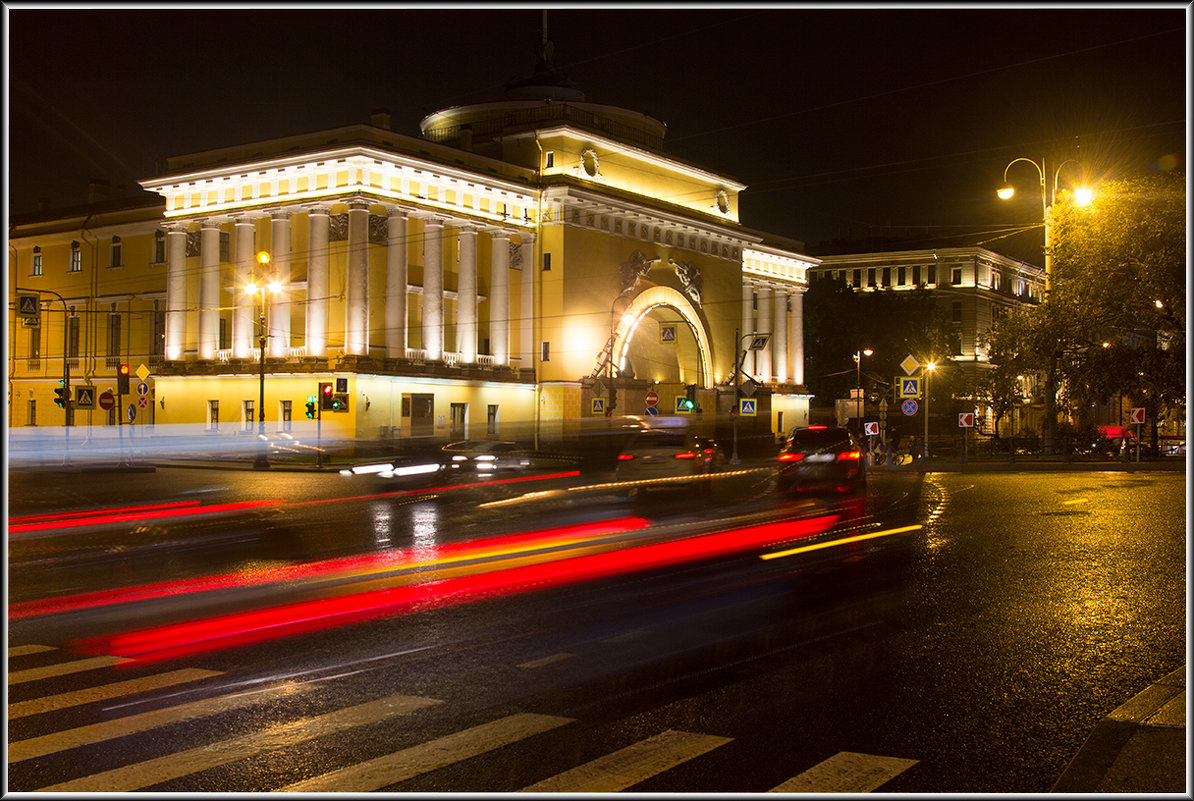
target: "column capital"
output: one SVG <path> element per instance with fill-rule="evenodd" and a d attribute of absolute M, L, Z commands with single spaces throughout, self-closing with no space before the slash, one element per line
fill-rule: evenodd
<path fill-rule="evenodd" d="M 409 213 L 405 207 L 394 205 L 386 205 L 384 208 L 389 219 L 406 218 Z"/>
<path fill-rule="evenodd" d="M 263 219 L 263 215 L 249 212 L 232 215 L 232 220 L 235 225 L 254 226 L 258 220 Z"/>
<path fill-rule="evenodd" d="M 274 209 L 270 210 L 269 215 L 272 220 L 288 220 L 298 212 L 294 208 L 289 208 Z"/>
<path fill-rule="evenodd" d="M 308 215 L 315 215 L 330 216 L 331 212 L 331 204 L 325 203 L 317 203 L 304 207 Z"/>
<path fill-rule="evenodd" d="M 189 229 L 189 222 L 183 221 L 184 222 L 171 223 L 166 226 L 167 233 L 174 234 L 186 234 Z"/>
<path fill-rule="evenodd" d="M 367 212 L 372 203 L 366 198 L 359 196 L 348 198 L 343 201 L 348 207 L 349 211 L 358 211 L 363 210 Z"/>

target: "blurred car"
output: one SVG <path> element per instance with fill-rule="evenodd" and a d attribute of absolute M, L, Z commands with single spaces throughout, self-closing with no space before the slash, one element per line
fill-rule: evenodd
<path fill-rule="evenodd" d="M 782 492 L 806 489 L 833 489 L 846 492 L 864 493 L 866 488 L 866 472 L 862 448 L 847 428 L 821 426 L 795 428 L 779 453 L 778 489 Z"/>
<path fill-rule="evenodd" d="M 663 425 L 647 427 L 637 432 L 617 457 L 616 474 L 618 481 L 631 481 L 705 475 L 715 471 L 726 461 L 720 447 L 711 439 L 698 435 L 684 427 Z"/>
<path fill-rule="evenodd" d="M 516 442 L 492 440 L 467 440 L 447 444 L 441 449 L 446 459 L 447 468 L 454 470 L 488 472 L 499 470 L 522 470 L 531 467 L 531 457 L 525 448 Z"/>

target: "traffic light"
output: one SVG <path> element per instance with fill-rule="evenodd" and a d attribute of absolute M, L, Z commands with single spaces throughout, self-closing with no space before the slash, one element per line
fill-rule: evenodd
<path fill-rule="evenodd" d="M 117 373 L 117 393 L 122 395 L 130 393 L 129 364 L 120 364 Z"/>
<path fill-rule="evenodd" d="M 336 412 L 344 412 L 348 411 L 348 395 L 345 393 L 337 393 L 333 395 L 332 406 L 332 410 Z"/>
<path fill-rule="evenodd" d="M 329 411 L 333 409 L 333 384 L 330 382 L 319 382 L 319 389 L 320 409 Z"/>
<path fill-rule="evenodd" d="M 691 384 L 686 386 L 686 397 L 683 403 L 687 411 L 698 411 L 696 393 L 696 384 Z"/>
<path fill-rule="evenodd" d="M 55 389 L 55 404 L 61 408 L 65 408 L 67 391 L 64 380 L 60 380 L 60 386 Z"/>
<path fill-rule="evenodd" d="M 306 417 L 309 419 L 314 419 L 316 416 L 316 406 L 314 400 L 309 400 L 306 404 Z"/>

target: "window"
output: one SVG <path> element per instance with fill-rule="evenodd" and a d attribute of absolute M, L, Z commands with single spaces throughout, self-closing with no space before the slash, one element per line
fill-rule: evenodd
<path fill-rule="evenodd" d="M 243 421 L 242 419 L 243 430 L 251 433 L 254 429 L 255 402 L 252 400 L 245 400 L 242 403 Z"/>
<path fill-rule="evenodd" d="M 165 322 L 166 314 L 159 300 L 153 300 L 152 341 L 150 345 L 151 355 L 160 356 L 164 356 Z"/>
<path fill-rule="evenodd" d="M 69 268 L 69 272 L 81 272 L 81 249 L 79 243 L 76 241 L 72 241 L 71 246 Z"/>
<path fill-rule="evenodd" d="M 229 341 L 228 320 L 223 317 L 219 317 L 218 344 L 218 349 L 225 350 L 230 347 Z"/>
<path fill-rule="evenodd" d="M 78 360 L 79 354 L 80 318 L 75 314 L 75 307 L 70 307 L 70 315 L 67 319 L 67 357 L 73 359 Z"/>
<path fill-rule="evenodd" d="M 34 246 L 32 257 L 31 272 L 31 276 L 41 276 L 43 272 L 42 254 L 39 246 Z"/>
<path fill-rule="evenodd" d="M 33 398 L 28 401 L 28 407 L 27 414 L 28 416 L 27 425 L 32 426 L 36 426 L 36 402 Z"/>
<path fill-rule="evenodd" d="M 919 285 L 921 281 L 921 267 L 918 265 L 912 267 L 912 283 L 915 285 Z"/>
<path fill-rule="evenodd" d="M 951 276 L 950 281 L 952 285 L 960 285 L 962 281 L 962 269 L 959 267 L 955 267 L 951 269 Z"/>
<path fill-rule="evenodd" d="M 758 296 L 757 292 L 752 293 L 752 310 L 757 311 L 758 309 Z"/>
<path fill-rule="evenodd" d="M 936 265 L 928 265 L 928 274 L 927 283 L 930 285 L 936 285 L 937 281 L 936 276 Z"/>
<path fill-rule="evenodd" d="M 118 357 L 121 352 L 121 315 L 116 312 L 116 304 L 113 302 L 108 322 L 108 344 L 107 355 L 110 357 Z"/>
<path fill-rule="evenodd" d="M 551 253 L 542 253 L 542 271 L 551 271 Z"/>
<path fill-rule="evenodd" d="M 110 245 L 110 254 L 109 269 L 123 266 L 122 253 L 122 242 L 118 236 L 113 236 Z"/>
<path fill-rule="evenodd" d="M 498 435 L 498 426 L 499 406 L 495 404 L 489 404 L 487 408 L 487 435 Z"/>
<path fill-rule="evenodd" d="M 207 411 L 207 431 L 212 432 L 218 431 L 219 419 L 219 400 L 209 400 Z"/>
<path fill-rule="evenodd" d="M 549 169 L 554 166 L 554 151 L 547 151 L 545 154 L 545 168 Z"/>
<path fill-rule="evenodd" d="M 40 358 L 40 336 L 41 330 L 39 326 L 32 326 L 27 328 L 28 334 L 28 361 L 36 363 Z"/>
<path fill-rule="evenodd" d="M 867 270 L 868 273 L 867 286 L 872 288 L 876 286 L 876 271 L 873 267 Z"/>
<path fill-rule="evenodd" d="M 993 270 L 991 273 L 991 288 L 995 291 L 1000 291 L 1002 284 L 1002 276 L 1000 272 Z"/>
<path fill-rule="evenodd" d="M 951 310 L 952 322 L 956 324 L 962 324 L 962 302 L 955 302 L 951 304 Z"/>
<path fill-rule="evenodd" d="M 904 286 L 906 283 L 906 267 L 901 265 L 898 269 L 898 277 L 897 282 L 899 286 Z"/>
<path fill-rule="evenodd" d="M 153 247 L 153 264 L 161 264 L 166 262 L 166 237 L 163 231 L 158 230 L 154 232 Z"/>
<path fill-rule="evenodd" d="M 450 435 L 451 439 L 462 439 L 466 438 L 467 422 L 467 403 L 450 403 Z"/>
<path fill-rule="evenodd" d="M 883 287 L 890 287 L 891 283 L 891 268 L 882 268 L 882 283 Z"/>
<path fill-rule="evenodd" d="M 861 286 L 861 269 L 854 269 L 852 275 L 852 286 L 857 287 Z"/>
<path fill-rule="evenodd" d="M 289 400 L 282 400 L 280 403 L 280 431 L 285 432 L 291 432 L 291 422 L 292 402 Z"/>
<path fill-rule="evenodd" d="M 541 342 L 541 355 L 540 357 L 541 361 L 548 361 L 550 352 L 550 343 L 546 341 Z"/>

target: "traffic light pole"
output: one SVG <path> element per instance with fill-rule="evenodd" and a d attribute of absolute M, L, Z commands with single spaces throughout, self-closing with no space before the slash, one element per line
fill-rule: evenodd
<path fill-rule="evenodd" d="M 44 289 L 24 289 L 16 287 L 15 292 L 43 293 L 55 295 L 62 304 L 64 316 L 63 321 L 63 334 L 64 340 L 62 357 L 63 361 L 63 398 L 64 420 L 64 438 L 63 465 L 69 464 L 70 437 L 70 429 L 73 422 L 73 407 L 70 389 L 70 368 L 68 355 L 69 343 L 68 307 L 63 296 L 55 291 Z"/>

